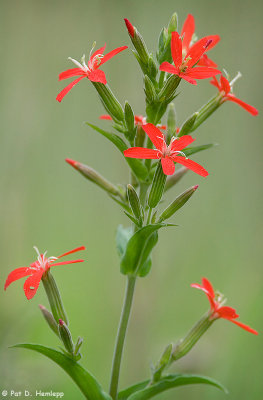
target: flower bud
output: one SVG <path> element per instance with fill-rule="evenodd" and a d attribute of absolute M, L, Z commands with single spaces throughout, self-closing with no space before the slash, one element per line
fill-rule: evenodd
<path fill-rule="evenodd" d="M 61 319 L 59 319 L 59 326 L 58 324 L 59 334 L 61 339 L 67 351 L 72 354 L 74 353 L 74 346 L 71 334 L 69 329 L 65 322 Z"/>
<path fill-rule="evenodd" d="M 128 19 L 124 19 L 129 35 L 133 38 L 134 37 L 135 29 Z"/>
<path fill-rule="evenodd" d="M 151 78 L 151 79 L 155 79 L 158 72 L 158 69 L 155 62 L 154 61 L 152 55 L 150 55 L 148 61 L 148 73 Z"/>
<path fill-rule="evenodd" d="M 166 182 L 165 188 L 164 190 L 166 191 L 175 185 L 185 174 L 185 173 L 189 171 L 189 169 L 184 166 L 175 171 L 175 172 L 173 175 L 169 176 Z"/>
<path fill-rule="evenodd" d="M 153 103 L 157 100 L 157 96 L 156 91 L 152 82 L 148 76 L 146 74 L 144 77 L 144 81 L 145 87 L 144 89 L 148 105 L 149 104 Z"/>
<path fill-rule="evenodd" d="M 190 132 L 192 132 L 204 122 L 212 113 L 218 109 L 221 104 L 221 96 L 222 95 L 218 94 L 216 96 L 211 99 L 208 103 L 203 106 L 198 110 L 196 119 L 192 127 Z"/>
<path fill-rule="evenodd" d="M 134 130 L 134 114 L 132 108 L 128 102 L 127 101 L 125 102 L 124 113 L 126 126 L 128 131 L 131 132 Z"/>
<path fill-rule="evenodd" d="M 47 271 L 47 272 L 43 274 L 42 279 L 43 284 L 48 298 L 52 313 L 55 320 L 58 324 L 60 318 L 68 324 L 68 320 L 65 312 L 60 294 L 54 278 L 50 272 L 50 270 Z"/>
<path fill-rule="evenodd" d="M 126 19 L 125 18 L 125 23 L 129 33 L 131 40 L 135 48 L 142 63 L 146 65 L 148 63 L 149 55 L 147 48 L 143 39 L 141 35 L 135 27 Z"/>
<path fill-rule="evenodd" d="M 76 344 L 75 343 L 74 354 L 75 356 L 81 358 L 80 349 L 83 343 L 83 339 L 82 337 L 78 337 Z"/>
<path fill-rule="evenodd" d="M 163 28 L 160 33 L 158 41 L 158 50 L 156 56 L 157 59 L 159 64 L 161 64 L 166 61 L 170 62 L 172 58 L 171 56 L 170 43 L 171 38 L 166 28 Z"/>
<path fill-rule="evenodd" d="M 173 215 L 187 202 L 194 193 L 198 187 L 198 185 L 197 185 L 188 189 L 177 197 L 162 213 L 159 218 L 158 223 L 170 218 Z"/>
<path fill-rule="evenodd" d="M 152 184 L 148 199 L 148 204 L 150 208 L 154 208 L 157 206 L 161 199 L 164 191 L 164 188 L 166 180 L 166 176 L 163 172 L 161 162 L 158 162 Z"/>
<path fill-rule="evenodd" d="M 181 80 L 181 79 L 179 76 L 175 75 L 170 75 L 168 79 L 165 81 L 164 85 L 159 94 L 159 100 L 169 102 L 169 100 L 173 98 L 175 94 L 177 88 Z"/>
<path fill-rule="evenodd" d="M 101 83 L 96 82 L 92 82 L 99 95 L 103 105 L 106 110 L 111 116 L 115 122 L 119 122 L 124 120 L 124 113 L 122 107 L 110 89 L 109 86 Z"/>
<path fill-rule="evenodd" d="M 131 184 L 128 184 L 127 187 L 127 195 L 132 212 L 136 219 L 142 223 L 142 210 L 141 206 L 140 201 L 137 194 L 135 190 Z"/>
<path fill-rule="evenodd" d="M 198 112 L 196 112 L 186 120 L 180 130 L 178 136 L 179 137 L 189 134 L 191 132 L 198 115 Z"/>
<path fill-rule="evenodd" d="M 168 33 L 171 35 L 172 32 L 177 31 L 178 21 L 178 17 L 176 13 L 175 12 L 172 16 L 168 26 Z"/>
<path fill-rule="evenodd" d="M 168 107 L 167 127 L 166 142 L 168 144 L 169 144 L 172 137 L 176 135 L 176 112 L 174 103 L 170 103 Z"/>
<path fill-rule="evenodd" d="M 43 305 L 39 305 L 39 307 L 45 319 L 49 326 L 53 331 L 56 335 L 59 335 L 58 331 L 58 327 L 57 323 L 54 318 L 51 312 L 46 309 Z"/>
<path fill-rule="evenodd" d="M 76 161 L 70 159 L 66 159 L 65 161 L 72 166 L 77 170 L 86 178 L 100 187 L 104 190 L 113 195 L 118 196 L 122 198 L 120 191 L 117 187 L 107 180 L 101 175 L 96 171 L 90 167 L 86 165 Z"/>
<path fill-rule="evenodd" d="M 144 146 L 145 136 L 145 132 L 142 128 L 141 126 L 137 126 L 137 133 L 135 139 L 135 146 L 138 147 L 142 147 Z"/>
<path fill-rule="evenodd" d="M 171 358 L 171 356 L 173 349 L 173 345 L 171 342 L 165 349 L 160 359 L 156 365 L 154 367 L 152 373 L 152 378 L 151 383 L 154 383 L 159 381 L 161 377 L 163 371 L 169 363 Z"/>

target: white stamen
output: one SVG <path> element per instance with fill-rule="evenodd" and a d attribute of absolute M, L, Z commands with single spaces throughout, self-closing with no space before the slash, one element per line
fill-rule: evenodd
<path fill-rule="evenodd" d="M 232 87 L 237 80 L 242 77 L 242 76 L 241 72 L 238 71 L 237 75 L 234 77 L 230 83 L 231 89 Z"/>
<path fill-rule="evenodd" d="M 81 69 L 83 70 L 83 65 L 81 64 L 76 60 L 70 57 L 67 58 L 70 60 L 77 66 Z"/>

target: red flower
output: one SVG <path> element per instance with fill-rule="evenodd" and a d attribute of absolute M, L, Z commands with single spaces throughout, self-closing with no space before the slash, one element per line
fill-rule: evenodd
<path fill-rule="evenodd" d="M 239 72 L 238 75 L 230 82 L 224 77 L 221 74 L 220 80 L 220 84 L 218 81 L 214 76 L 213 79 L 210 83 L 218 88 L 219 91 L 222 96 L 221 104 L 222 103 L 226 101 L 230 101 L 234 102 L 238 104 L 243 108 L 254 116 L 258 115 L 258 110 L 254 107 L 244 102 L 238 98 L 232 93 L 229 93 L 232 91 L 232 87 L 234 83 L 241 75 Z"/>
<path fill-rule="evenodd" d="M 5 283 L 4 290 L 13 282 L 17 280 L 26 276 L 30 275 L 26 280 L 24 284 L 24 291 L 26 296 L 28 300 L 34 297 L 35 295 L 42 277 L 50 268 L 54 266 L 63 265 L 85 261 L 81 259 L 61 262 L 54 262 L 58 259 L 81 250 L 85 250 L 85 246 L 81 246 L 63 254 L 57 257 L 51 257 L 47 258 L 45 257 L 46 253 L 42 254 L 39 253 L 38 248 L 34 247 L 38 255 L 37 261 L 33 262 L 29 267 L 21 267 L 14 270 L 9 274 Z"/>
<path fill-rule="evenodd" d="M 192 44 L 194 37 L 195 28 L 195 24 L 194 17 L 190 14 L 189 13 L 184 23 L 181 33 L 181 37 L 183 38 L 182 43 L 182 51 L 184 56 L 189 52 L 190 48 L 193 48 L 194 46 L 198 46 L 199 41 L 205 39 L 208 41 L 212 40 L 206 50 L 207 51 L 211 50 L 219 41 L 220 39 L 219 35 L 209 35 L 193 44 Z M 212 60 L 208 58 L 206 54 L 203 54 L 198 62 L 199 67 L 200 66 L 204 66 L 216 68 L 217 64 L 212 61 Z"/>
<path fill-rule="evenodd" d="M 200 175 L 205 177 L 209 174 L 202 166 L 193 161 L 186 158 L 182 151 L 185 147 L 192 143 L 195 139 L 188 135 L 183 136 L 179 138 L 173 137 L 168 147 L 163 134 L 155 125 L 149 123 L 141 127 L 146 133 L 154 145 L 155 145 L 156 149 L 152 149 L 139 147 L 133 147 L 128 149 L 124 151 L 124 155 L 131 158 L 150 159 L 161 159 L 163 171 L 165 175 L 171 175 L 175 172 L 175 167 L 174 162 L 181 164 L 195 172 Z"/>
<path fill-rule="evenodd" d="M 236 312 L 236 310 L 230 307 L 226 306 L 222 306 L 224 301 L 222 303 L 222 297 L 219 293 L 215 293 L 212 285 L 207 278 L 202 278 L 202 285 L 196 284 L 191 284 L 191 288 L 192 287 L 202 290 L 206 295 L 210 303 L 211 314 L 210 319 L 214 320 L 216 319 L 223 318 L 228 320 L 239 326 L 247 331 L 257 335 L 259 333 L 247 325 L 235 320 L 240 316 Z"/>
<path fill-rule="evenodd" d="M 85 61 L 85 56 L 84 54 L 81 60 L 81 63 L 70 57 L 69 58 L 78 68 L 69 69 L 63 72 L 59 75 L 59 80 L 63 80 L 71 77 L 80 76 L 80 77 L 74 80 L 59 93 L 56 99 L 60 102 L 67 93 L 82 79 L 86 77 L 91 81 L 106 84 L 107 82 L 105 74 L 103 71 L 99 70 L 99 67 L 120 52 L 128 48 L 125 46 L 119 47 L 104 55 L 103 55 L 106 45 L 96 51 L 92 55 L 93 47 L 90 53 L 90 57 L 87 65 Z"/>
<path fill-rule="evenodd" d="M 163 62 L 160 66 L 160 70 L 176 75 L 192 84 L 197 84 L 196 79 L 203 79 L 211 77 L 221 73 L 219 70 L 207 66 L 195 67 L 198 62 L 202 56 L 213 42 L 212 39 L 203 38 L 189 48 L 189 50 L 185 56 L 183 56 L 182 45 L 182 41 L 178 33 L 179 32 L 172 32 L 171 47 L 171 51 L 174 65 L 167 62 Z"/>
<path fill-rule="evenodd" d="M 144 117 L 141 115 L 135 115 L 134 117 L 134 121 L 135 125 L 140 126 L 145 125 L 147 124 L 146 117 Z M 107 120 L 112 120 L 112 117 L 109 115 L 102 115 L 101 114 L 100 119 Z M 167 129 L 166 125 L 157 125 L 159 129 L 167 130 L 165 129 Z"/>

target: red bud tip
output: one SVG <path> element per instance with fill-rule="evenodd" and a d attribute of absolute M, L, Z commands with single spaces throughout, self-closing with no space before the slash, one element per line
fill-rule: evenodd
<path fill-rule="evenodd" d="M 130 35 L 130 36 L 134 37 L 135 30 L 133 26 L 128 19 L 124 19 L 127 29 Z"/>
<path fill-rule="evenodd" d="M 40 310 L 44 310 L 45 308 L 43 305 L 39 304 L 39 306 Z"/>
<path fill-rule="evenodd" d="M 67 159 L 69 158 L 65 159 L 66 162 L 75 168 L 77 168 L 77 166 L 78 162 L 71 159 Z"/>
<path fill-rule="evenodd" d="M 59 324 L 60 326 L 64 326 L 65 322 L 61 319 L 59 319 Z"/>
<path fill-rule="evenodd" d="M 200 185 L 196 185 L 192 188 L 195 190 L 197 190 L 197 189 L 199 186 Z"/>

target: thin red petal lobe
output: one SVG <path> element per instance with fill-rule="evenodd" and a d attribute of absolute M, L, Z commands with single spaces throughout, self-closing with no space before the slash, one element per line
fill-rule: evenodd
<path fill-rule="evenodd" d="M 183 39 L 182 45 L 184 50 L 187 52 L 188 52 L 193 35 L 195 31 L 195 21 L 193 15 L 189 14 L 188 15 L 183 25 L 182 31 L 181 32 L 181 36 Z"/>
<path fill-rule="evenodd" d="M 166 158 L 162 158 L 161 161 L 163 172 L 166 175 L 173 175 L 175 171 L 175 165 L 171 158 L 169 157 L 164 157 Z"/>
<path fill-rule="evenodd" d="M 214 299 L 215 297 L 214 290 L 212 285 L 210 281 L 206 278 L 202 278 L 202 282 L 203 286 L 208 292 L 211 297 L 212 298 Z"/>
<path fill-rule="evenodd" d="M 196 140 L 189 135 L 184 135 L 186 136 L 183 136 L 178 139 L 174 140 L 171 146 L 171 150 L 174 151 L 178 151 L 182 150 L 190 144 Z"/>
<path fill-rule="evenodd" d="M 163 62 L 160 66 L 160 70 L 171 74 L 180 75 L 180 73 L 179 69 L 174 66 L 168 62 Z"/>
<path fill-rule="evenodd" d="M 100 64 L 99 65 L 99 66 L 103 64 L 116 55 L 124 50 L 128 48 L 128 46 L 121 46 L 123 47 L 119 47 L 113 50 L 106 54 L 105 55 L 101 60 Z"/>
<path fill-rule="evenodd" d="M 212 77 L 218 74 L 221 74 L 221 71 L 217 69 L 209 67 L 195 67 L 184 73 L 186 74 L 190 77 L 197 79 L 204 79 Z"/>
<path fill-rule="evenodd" d="M 84 76 L 82 76 L 73 81 L 67 86 L 57 95 L 56 100 L 60 102 L 61 102 L 65 95 L 82 79 L 86 77 Z"/>
<path fill-rule="evenodd" d="M 20 267 L 22 268 L 18 268 L 12 271 L 8 276 L 5 283 L 4 290 L 6 290 L 9 285 L 13 282 L 22 278 L 26 276 L 31 275 L 36 271 L 29 268 L 31 267 Z"/>
<path fill-rule="evenodd" d="M 228 94 L 230 92 L 231 88 L 228 80 L 222 75 L 221 74 L 220 80 L 221 90 L 222 90 L 226 93 L 224 94 Z"/>
<path fill-rule="evenodd" d="M 109 115 L 102 115 L 98 118 L 105 120 L 112 120 L 112 117 Z"/>
<path fill-rule="evenodd" d="M 173 156 L 172 159 L 176 162 L 186 167 L 196 173 L 204 177 L 208 176 L 209 174 L 202 166 L 195 162 L 182 156 Z"/>
<path fill-rule="evenodd" d="M 174 63 L 176 67 L 180 67 L 182 63 L 182 41 L 178 33 L 179 32 L 172 32 L 171 45 L 171 52 Z"/>
<path fill-rule="evenodd" d="M 145 148 L 139 147 L 132 147 L 134 148 L 130 148 L 124 151 L 124 156 L 130 158 L 149 159 L 156 159 L 160 158 L 160 151 L 158 150 Z"/>
<path fill-rule="evenodd" d="M 56 258 L 60 258 L 70 254 L 77 253 L 75 252 L 81 251 L 86 249 L 85 246 L 82 246 L 78 247 L 74 249 L 62 254 L 63 255 L 61 255 Z"/>
<path fill-rule="evenodd" d="M 228 319 L 232 322 L 243 329 L 253 334 L 258 335 L 258 332 L 249 326 L 244 324 L 240 322 L 235 320 L 230 319 Z"/>
<path fill-rule="evenodd" d="M 238 98 L 232 94 L 229 94 L 225 97 L 229 100 L 236 103 L 246 110 L 247 111 L 254 116 L 258 115 L 258 110 L 254 107 L 246 103 Z"/>
<path fill-rule="evenodd" d="M 80 68 L 72 68 L 74 69 L 69 69 L 59 74 L 59 80 L 62 80 L 70 78 L 75 76 L 82 75 L 86 75 L 84 71 Z"/>
<path fill-rule="evenodd" d="M 79 259 L 77 260 L 73 260 L 61 262 L 56 263 L 56 262 L 49 265 L 49 268 L 54 266 L 65 265 L 76 263 L 83 262 L 85 261 L 83 259 Z"/>
<path fill-rule="evenodd" d="M 144 125 L 143 124 L 142 128 L 146 133 L 156 148 L 162 152 L 165 141 L 163 133 L 154 125 L 150 123 L 148 123 Z"/>

